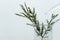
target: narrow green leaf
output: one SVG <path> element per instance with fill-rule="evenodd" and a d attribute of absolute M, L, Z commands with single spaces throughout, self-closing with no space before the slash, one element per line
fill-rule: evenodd
<path fill-rule="evenodd" d="M 27 23 L 27 25 L 29 25 L 35 27 L 35 25 Z"/>
<path fill-rule="evenodd" d="M 33 15 L 35 12 L 35 8 L 33 8 Z"/>
<path fill-rule="evenodd" d="M 27 13 L 27 12 L 24 7 L 23 5 L 20 5 L 24 12 Z"/>
<path fill-rule="evenodd" d="M 25 13 L 21 13 L 26 17 L 28 17 Z"/>
<path fill-rule="evenodd" d="M 24 3 L 25 5 L 26 10 L 28 11 L 28 7 L 27 7 L 26 3 Z"/>
<path fill-rule="evenodd" d="M 44 32 L 44 24 L 42 23 L 41 35 L 42 36 Z"/>
<path fill-rule="evenodd" d="M 15 14 L 22 17 L 26 17 L 24 16 L 19 14 Z"/>

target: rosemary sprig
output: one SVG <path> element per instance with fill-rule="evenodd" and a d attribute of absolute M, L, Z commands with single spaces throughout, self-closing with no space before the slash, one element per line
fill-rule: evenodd
<path fill-rule="evenodd" d="M 20 5 L 23 11 L 22 14 L 24 15 L 18 14 L 16 14 L 16 15 L 26 18 L 30 20 L 32 24 L 27 23 L 27 25 L 29 25 L 33 27 L 38 36 L 41 36 L 42 38 L 45 37 L 45 35 L 49 33 L 52 29 L 52 27 L 56 22 L 60 20 L 60 19 L 57 19 L 56 21 L 52 21 L 58 16 L 58 14 L 54 15 L 53 13 L 50 20 L 47 20 L 47 26 L 46 24 L 47 28 L 47 30 L 44 23 L 41 23 L 41 26 L 38 19 L 37 21 L 37 17 L 36 19 L 37 15 L 35 12 L 35 8 L 34 7 L 32 11 L 30 7 L 27 7 L 26 2 L 24 6 L 22 5 Z M 35 28 L 36 28 L 36 29 L 35 30 Z M 46 37 L 47 37 L 48 36 L 46 36 Z"/>

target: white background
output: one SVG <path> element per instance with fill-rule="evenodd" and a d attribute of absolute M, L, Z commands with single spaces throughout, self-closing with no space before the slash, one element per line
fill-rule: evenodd
<path fill-rule="evenodd" d="M 16 16 L 15 13 L 21 12 L 22 11 L 19 5 L 20 4 L 24 4 L 25 1 L 26 3 L 26 4 L 32 8 L 34 7 L 36 10 L 36 12 L 38 16 L 39 21 L 41 22 L 45 22 L 45 19 L 48 18 L 48 20 L 52 13 L 56 14 L 57 12 L 59 14 L 58 18 L 60 18 L 60 13 L 59 15 L 60 11 L 60 5 L 59 7 L 60 3 L 60 0 L 0 0 L 0 40 L 33 40 L 34 38 L 34 31 L 32 27 L 31 26 L 27 26 L 26 23 L 28 23 L 28 20 L 24 18 Z M 60 40 L 60 21 L 56 23 L 53 27 L 53 40 Z"/>

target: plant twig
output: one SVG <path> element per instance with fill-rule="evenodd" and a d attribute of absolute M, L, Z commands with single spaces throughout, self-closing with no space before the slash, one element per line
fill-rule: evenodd
<path fill-rule="evenodd" d="M 59 14 L 54 15 L 53 13 L 50 20 L 47 20 L 47 25 L 43 24 L 45 23 L 41 23 L 40 25 L 39 20 L 37 20 L 36 16 L 37 18 L 37 16 L 35 12 L 35 8 L 34 7 L 32 11 L 30 7 L 27 7 L 26 2 L 24 6 L 22 5 L 20 5 L 23 11 L 22 14 L 24 15 L 19 14 L 15 14 L 22 17 L 24 17 L 30 20 L 32 24 L 27 23 L 27 25 L 28 25 L 32 26 L 37 34 L 37 35 L 42 37 L 42 40 L 43 40 L 43 39 L 47 33 L 48 34 L 52 29 L 52 26 L 58 21 L 60 20 L 60 19 L 55 20 L 57 21 L 53 21 L 58 15 Z M 46 26 L 48 27 L 46 29 L 45 25 Z M 36 29 L 35 30 L 35 28 L 36 28 Z M 46 37 L 47 37 L 47 36 L 46 35 Z"/>

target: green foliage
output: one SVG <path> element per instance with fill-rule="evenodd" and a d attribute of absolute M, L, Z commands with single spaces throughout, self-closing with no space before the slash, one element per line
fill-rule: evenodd
<path fill-rule="evenodd" d="M 27 25 L 28 25 L 32 26 L 35 30 L 35 31 L 39 37 L 40 36 L 43 37 L 47 34 L 52 30 L 52 26 L 58 21 L 60 20 L 60 19 L 57 19 L 55 22 L 54 20 L 58 15 L 59 14 L 54 15 L 53 13 L 50 20 L 46 20 L 47 22 L 47 28 L 46 28 L 44 23 L 43 22 L 40 26 L 40 24 L 36 17 L 38 15 L 35 13 L 35 9 L 34 7 L 32 11 L 30 7 L 27 7 L 26 2 L 23 7 L 23 5 L 20 5 L 23 11 L 21 16 L 21 14 L 15 14 L 22 17 L 24 17 L 30 20 L 32 24 L 27 23 Z M 35 29 L 35 28 L 36 28 L 37 29 Z"/>

